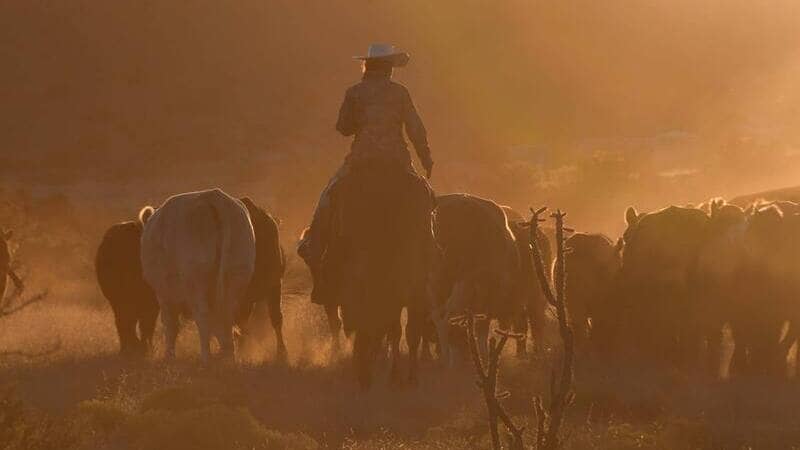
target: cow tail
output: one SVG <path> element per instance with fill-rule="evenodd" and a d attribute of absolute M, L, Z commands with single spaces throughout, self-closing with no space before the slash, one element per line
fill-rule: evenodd
<path fill-rule="evenodd" d="M 142 208 L 138 216 L 139 221 L 141 225 L 142 225 L 146 224 L 149 219 L 151 218 L 155 211 L 155 209 L 151 206 L 144 206 L 146 207 Z"/>
<path fill-rule="evenodd" d="M 218 302 L 223 301 L 225 294 L 225 282 L 224 269 L 225 265 L 222 260 L 225 250 L 229 246 L 230 236 L 230 230 L 224 227 L 221 219 L 220 212 L 216 204 L 212 204 L 211 208 L 216 227 L 221 233 L 218 237 L 215 258 L 216 274 L 216 278 L 212 292 L 212 296 L 210 299 L 210 309 L 214 308 Z"/>

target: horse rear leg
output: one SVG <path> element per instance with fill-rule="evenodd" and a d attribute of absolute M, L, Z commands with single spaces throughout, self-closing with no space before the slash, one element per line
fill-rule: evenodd
<path fill-rule="evenodd" d="M 365 331 L 361 332 L 356 332 L 353 347 L 353 360 L 355 367 L 358 382 L 362 390 L 368 390 L 372 384 L 372 371 L 377 349 L 379 346 L 381 339 L 373 333 Z"/>
<path fill-rule="evenodd" d="M 284 364 L 288 359 L 288 355 L 282 331 L 283 318 L 281 308 L 281 285 L 279 284 L 273 288 L 268 300 L 268 309 L 270 316 L 270 320 L 274 330 L 276 338 L 277 352 L 277 359 Z"/>
<path fill-rule="evenodd" d="M 396 314 L 396 318 L 392 323 L 389 329 L 388 337 L 389 341 L 391 355 L 390 366 L 390 382 L 394 385 L 398 385 L 400 382 L 400 343 L 402 332 L 400 313 Z"/>
<path fill-rule="evenodd" d="M 408 319 L 406 327 L 406 340 L 409 351 L 409 367 L 408 380 L 411 385 L 418 385 L 419 348 L 421 343 L 423 344 L 423 356 L 427 349 L 429 353 L 429 347 L 423 340 L 425 321 L 425 313 L 416 307 L 408 307 Z"/>

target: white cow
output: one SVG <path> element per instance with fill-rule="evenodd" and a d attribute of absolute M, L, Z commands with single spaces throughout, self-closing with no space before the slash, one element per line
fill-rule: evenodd
<path fill-rule="evenodd" d="M 209 356 L 209 342 L 212 335 L 218 338 L 224 356 L 233 356 L 232 331 L 237 310 L 244 297 L 254 271 L 256 248 L 253 228 L 245 206 L 238 200 L 217 189 L 173 195 L 157 210 L 147 206 L 140 214 L 140 219 L 144 224 L 141 249 L 143 277 L 155 292 L 160 306 L 166 341 L 166 359 L 175 357 L 175 344 L 178 331 L 178 316 L 181 311 L 190 311 L 199 331 L 202 363 L 207 364 Z"/>

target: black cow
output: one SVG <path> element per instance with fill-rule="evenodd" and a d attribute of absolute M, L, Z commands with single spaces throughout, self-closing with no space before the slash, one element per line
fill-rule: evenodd
<path fill-rule="evenodd" d="M 95 265 L 98 282 L 103 293 L 113 310 L 120 344 L 120 353 L 126 356 L 143 355 L 149 350 L 159 310 L 159 306 L 154 293 L 143 279 L 140 258 L 140 242 L 142 230 L 141 222 L 137 220 L 115 224 L 106 232 L 96 254 Z"/>
<path fill-rule="evenodd" d="M 237 323 L 241 325 L 245 324 L 251 316 L 257 303 L 266 302 L 270 317 L 271 323 L 275 331 L 277 344 L 277 353 L 279 360 L 286 360 L 287 353 L 282 331 L 283 318 L 281 308 L 281 297 L 282 279 L 285 269 L 285 256 L 279 241 L 278 225 L 274 218 L 256 205 L 251 199 L 245 197 L 241 199 L 246 207 L 252 222 L 256 240 L 256 259 L 254 275 L 246 296 L 246 301 L 241 307 Z"/>

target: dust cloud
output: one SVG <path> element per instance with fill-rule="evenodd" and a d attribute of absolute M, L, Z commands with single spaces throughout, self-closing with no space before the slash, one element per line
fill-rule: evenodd
<path fill-rule="evenodd" d="M 3 144 L 0 166 L 5 183 L 70 194 L 79 205 L 102 206 L 120 220 L 146 202 L 158 202 L 173 192 L 216 185 L 260 199 L 286 220 L 292 236 L 306 222 L 318 193 L 347 152 L 348 143 L 332 129 L 344 88 L 358 80 L 360 68 L 349 58 L 376 40 L 391 41 L 412 53 L 413 62 L 395 76 L 409 87 L 428 128 L 436 165 L 433 185 L 439 192 L 470 191 L 519 207 L 547 203 L 569 208 L 582 228 L 620 232 L 620 209 L 630 202 L 646 208 L 681 202 L 698 202 L 712 195 L 733 195 L 795 183 L 798 75 L 797 5 L 790 1 L 749 2 L 661 1 L 635 5 L 623 1 L 509 2 L 499 5 L 482 2 L 376 2 L 360 0 L 338 6 L 328 2 L 244 1 L 225 7 L 209 0 L 175 4 L 160 1 L 107 3 L 84 0 L 73 2 L 3 2 L 2 51 Z"/>
<path fill-rule="evenodd" d="M 158 204 L 171 194 L 217 186 L 233 195 L 250 197 L 280 219 L 281 239 L 290 256 L 285 307 L 290 368 L 269 367 L 263 380 L 254 368 L 272 359 L 272 341 L 265 329 L 263 343 L 246 351 L 245 367 L 231 372 L 247 396 L 287 387 L 277 398 L 317 396 L 326 415 L 343 414 L 342 423 L 327 423 L 299 408 L 284 417 L 275 405 L 249 404 L 258 420 L 298 434 L 314 430 L 317 441 L 360 448 L 398 445 L 384 423 L 393 423 L 406 445 L 419 445 L 421 439 L 445 436 L 442 446 L 479 446 L 486 441 L 460 441 L 461 431 L 482 427 L 480 403 L 461 399 L 474 394 L 470 375 L 434 382 L 415 394 L 383 393 L 377 398 L 400 406 L 386 412 L 379 400 L 358 411 L 339 373 L 347 359 L 330 360 L 323 313 L 308 303 L 309 278 L 293 249 L 301 230 L 306 226 L 320 191 L 345 157 L 350 143 L 333 129 L 345 88 L 359 80 L 361 67 L 351 59 L 376 41 L 392 42 L 412 54 L 411 63 L 394 77 L 409 88 L 427 128 L 435 165 L 432 184 L 438 193 L 470 192 L 525 211 L 530 206 L 548 205 L 569 211 L 571 227 L 619 236 L 624 228 L 623 211 L 631 204 L 644 211 L 800 184 L 800 35 L 800 3 L 790 0 L 531 1 L 296 1 L 292 0 L 186 1 L 13 0 L 0 2 L 0 226 L 16 230 L 12 251 L 33 291 L 48 289 L 48 299 L 11 319 L 0 318 L 3 380 L 27 379 L 20 388 L 38 408 L 56 412 L 99 396 L 127 415 L 142 403 L 141 393 L 197 375 L 186 363 L 175 375 L 152 362 L 138 375 L 115 359 L 116 337 L 112 316 L 94 280 L 93 257 L 104 231 L 113 223 L 134 218 L 142 205 Z M 414 402 L 444 391 L 445 401 L 419 417 Z M 195 358 L 192 332 L 188 326 L 178 352 Z M 657 433 L 683 433 L 687 424 L 670 422 Z M 635 435 L 630 429 L 608 429 L 603 436 Z M 219 388 L 200 385 L 207 395 L 222 395 Z M 362 445 L 347 440 L 366 436 L 374 440 Z M 533 389 L 510 376 L 517 389 Z M 195 379 L 208 381 L 214 374 L 203 373 Z M 512 375 L 524 369 L 509 362 Z"/>

